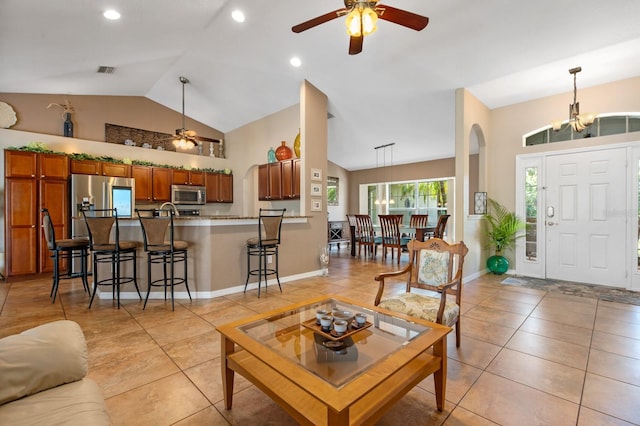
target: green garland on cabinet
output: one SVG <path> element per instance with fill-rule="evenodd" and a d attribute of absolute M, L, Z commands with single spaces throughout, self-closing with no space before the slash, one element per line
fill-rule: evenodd
<path fill-rule="evenodd" d="M 23 147 L 17 147 L 11 146 L 5 149 L 11 150 L 49 154 L 64 155 L 73 160 L 86 160 L 106 162 L 120 164 L 128 164 L 176 169 L 198 171 L 210 173 L 228 174 L 232 174 L 231 169 L 195 168 L 186 169 L 184 166 L 177 166 L 165 164 L 159 164 L 148 161 L 140 160 L 118 159 L 108 156 L 96 156 L 84 153 L 68 153 L 56 151 L 47 148 L 45 144 L 41 142 L 31 142 Z"/>

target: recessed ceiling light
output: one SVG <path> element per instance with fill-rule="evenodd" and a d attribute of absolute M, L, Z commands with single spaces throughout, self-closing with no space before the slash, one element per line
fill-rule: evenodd
<path fill-rule="evenodd" d="M 295 67 L 299 67 L 301 66 L 301 62 L 300 58 L 296 57 L 292 57 L 290 60 L 290 64 Z"/>
<path fill-rule="evenodd" d="M 234 10 L 231 15 L 232 15 L 232 18 L 237 22 L 241 23 L 245 21 L 245 16 L 243 12 L 239 10 Z"/>
<path fill-rule="evenodd" d="M 110 20 L 115 20 L 120 19 L 121 15 L 120 13 L 114 10 L 106 10 L 103 14 L 104 17 Z"/>

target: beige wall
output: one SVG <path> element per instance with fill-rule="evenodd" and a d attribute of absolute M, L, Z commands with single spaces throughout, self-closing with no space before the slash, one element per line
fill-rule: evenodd
<path fill-rule="evenodd" d="M 464 241 L 469 250 L 465 260 L 465 277 L 475 277 L 485 272 L 486 254 L 483 231 L 483 220 L 469 214 L 474 185 L 479 191 L 485 191 L 486 157 L 486 145 L 490 143 L 491 139 L 490 110 L 465 89 L 458 89 L 456 93 L 455 162 L 456 174 L 456 183 L 454 220 L 455 226 L 455 240 Z M 472 138 L 476 140 L 479 146 L 478 163 L 477 170 L 474 175 L 470 152 Z"/>
<path fill-rule="evenodd" d="M 18 120 L 12 129 L 52 135 L 61 135 L 64 121 L 62 110 L 58 107 L 46 108 L 51 103 L 64 104 L 67 99 L 75 109 L 71 119 L 74 123 L 74 137 L 88 140 L 105 141 L 105 123 L 113 124 L 145 130 L 172 134 L 182 126 L 182 114 L 161 105 L 147 98 L 134 96 L 103 96 L 43 94 L 0 93 L 0 100 L 10 104 L 16 112 Z M 199 136 L 217 139 L 225 138 L 222 132 L 186 117 L 185 123 L 186 129 L 195 130 Z"/>
<path fill-rule="evenodd" d="M 359 213 L 359 191 L 360 185 L 388 181 L 402 181 L 422 179 L 430 179 L 448 177 L 453 177 L 455 174 L 455 163 L 453 158 L 437 160 L 416 163 L 388 166 L 384 169 L 381 167 L 354 171 L 349 174 L 349 204 L 347 213 L 352 214 Z"/>
<path fill-rule="evenodd" d="M 271 147 L 276 148 L 280 145 L 281 141 L 286 141 L 288 146 L 293 150 L 293 142 L 300 128 L 300 105 L 298 104 L 250 123 L 225 134 L 228 153 L 234 172 L 234 210 L 244 216 L 252 216 L 257 214 L 260 207 L 267 208 L 287 208 L 287 214 L 300 214 L 301 210 L 299 201 L 258 202 L 258 166 L 268 162 L 268 152 Z M 303 144 L 301 151 L 305 149 Z"/>
<path fill-rule="evenodd" d="M 493 110 L 491 114 L 491 129 L 497 129 L 488 143 L 487 167 L 489 171 L 488 176 L 488 188 L 490 196 L 511 209 L 515 208 L 515 159 L 517 155 L 570 149 L 640 140 L 639 132 L 627 134 L 576 140 L 528 147 L 524 147 L 522 137 L 525 134 L 548 125 L 554 119 L 568 119 L 568 106 L 573 100 L 572 91 L 563 94 L 543 98 Z M 640 112 L 640 76 L 590 88 L 578 89 L 578 101 L 583 112 L 592 111 L 599 113 L 632 112 Z"/>

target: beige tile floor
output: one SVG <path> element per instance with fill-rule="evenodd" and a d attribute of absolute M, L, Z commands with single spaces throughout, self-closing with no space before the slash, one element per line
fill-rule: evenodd
<path fill-rule="evenodd" d="M 640 424 L 640 306 L 613 303 L 499 284 L 504 277 L 487 275 L 464 284 L 462 310 L 462 345 L 456 350 L 453 335 L 449 339 L 447 402 L 444 412 L 436 411 L 432 378 L 427 378 L 401 400 L 379 421 L 379 425 L 617 425 Z M 351 258 L 345 248 L 331 253 L 330 277 L 317 277 L 283 284 L 283 293 L 271 285 L 259 300 L 255 291 L 210 300 L 180 301 L 173 313 L 169 302 L 152 300 L 143 312 L 141 302 L 126 300 L 118 311 L 110 301 L 101 300 L 88 310 L 88 296 L 78 281 L 64 281 L 55 304 L 49 301 L 50 279 L 0 282 L 0 337 L 57 319 L 71 319 L 82 325 L 89 347 L 90 376 L 101 386 L 114 425 L 280 425 L 295 424 L 287 414 L 254 386 L 237 376 L 233 410 L 225 411 L 222 401 L 219 337 L 216 325 L 259 312 L 263 312 L 321 294 L 339 294 L 371 304 L 378 286 L 373 277 L 377 272 L 396 268 L 390 257 L 385 263 Z M 399 282 L 388 291 L 400 291 L 403 286 Z"/>

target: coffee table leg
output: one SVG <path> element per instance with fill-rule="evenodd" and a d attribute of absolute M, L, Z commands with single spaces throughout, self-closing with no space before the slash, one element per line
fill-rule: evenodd
<path fill-rule="evenodd" d="M 221 335 L 221 367 L 223 390 L 225 405 L 225 409 L 231 409 L 232 404 L 234 381 L 234 376 L 235 372 L 227 366 L 227 356 L 233 353 L 235 348 L 234 342 Z"/>
<path fill-rule="evenodd" d="M 440 357 L 441 361 L 441 368 L 434 373 L 434 380 L 436 397 L 437 409 L 441 412 L 444 408 L 444 406 L 446 391 L 447 356 L 447 338 L 446 336 L 434 344 L 433 349 L 434 356 Z"/>

